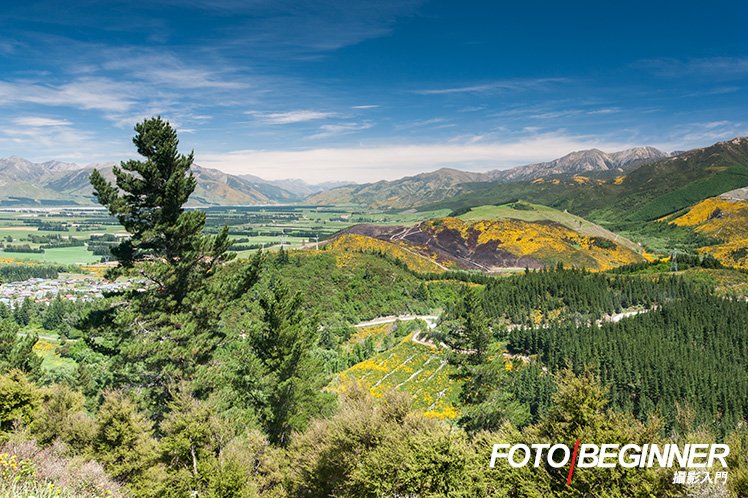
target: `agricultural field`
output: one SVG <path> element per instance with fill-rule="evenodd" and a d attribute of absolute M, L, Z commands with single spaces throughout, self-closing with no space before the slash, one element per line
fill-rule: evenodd
<path fill-rule="evenodd" d="M 105 210 L 94 208 L 57 207 L 53 208 L 12 208 L 0 209 L 0 250 L 2 257 L 9 260 L 66 264 L 93 264 L 105 261 L 110 257 L 108 249 L 128 234 Z M 215 234 L 223 225 L 228 225 L 235 252 L 241 257 L 246 257 L 259 249 L 276 250 L 282 246 L 286 248 L 309 247 L 354 224 L 364 223 L 396 224 L 422 220 L 442 212 L 412 213 L 382 213 L 351 207 L 284 205 L 263 206 L 212 207 L 203 208 L 207 215 L 206 232 Z"/>

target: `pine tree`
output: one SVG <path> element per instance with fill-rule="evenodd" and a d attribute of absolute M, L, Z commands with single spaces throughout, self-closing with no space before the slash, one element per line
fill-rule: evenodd
<path fill-rule="evenodd" d="M 136 136 L 132 139 L 139 153 L 146 161 L 132 160 L 122 162 L 120 167 L 113 167 L 116 186 L 104 178 L 98 170 L 94 170 L 90 178 L 96 197 L 130 234 L 130 238 L 111 250 L 120 263 L 120 269 L 128 269 L 141 262 L 147 263 L 140 267 L 142 274 L 157 284 L 161 294 L 167 296 L 178 306 L 190 290 L 201 283 L 202 278 L 211 273 L 215 265 L 229 259 L 234 254 L 226 252 L 230 245 L 227 226 L 214 238 L 202 234 L 206 219 L 204 211 L 185 210 L 184 206 L 196 187 L 196 179 L 190 170 L 194 159 L 193 153 L 185 155 L 179 153 L 177 133 L 168 122 L 157 117 L 144 120 L 135 126 Z"/>
<path fill-rule="evenodd" d="M 0 374 L 13 369 L 17 369 L 33 376 L 40 374 L 42 359 L 33 351 L 33 347 L 37 341 L 37 335 L 33 333 L 29 333 L 23 336 L 19 336 L 20 327 L 14 320 L 8 319 L 0 320 Z"/>
<path fill-rule="evenodd" d="M 448 337 L 446 342 L 459 358 L 456 362 L 462 364 L 477 365 L 483 363 L 490 343 L 490 332 L 487 318 L 483 306 L 481 295 L 475 289 L 469 289 L 464 296 L 458 316 L 459 324 Z"/>
<path fill-rule="evenodd" d="M 241 406 L 256 413 L 270 440 L 275 443 L 287 444 L 293 431 L 302 429 L 310 418 L 319 415 L 328 406 L 329 396 L 320 391 L 329 380 L 324 374 L 322 362 L 316 351 L 318 340 L 318 324 L 303 311 L 300 296 L 289 292 L 285 284 L 273 283 L 261 292 L 245 316 L 233 324 L 245 338 L 238 342 L 234 342 L 224 353 L 219 362 L 226 380 L 227 396 L 235 406 Z"/>
<path fill-rule="evenodd" d="M 93 447 L 99 461 L 103 463 L 108 472 L 117 479 L 134 481 L 157 459 L 157 442 L 152 436 L 152 424 L 137 408 L 135 404 L 124 394 L 119 392 L 108 392 L 98 414 L 98 427 L 94 436 Z"/>

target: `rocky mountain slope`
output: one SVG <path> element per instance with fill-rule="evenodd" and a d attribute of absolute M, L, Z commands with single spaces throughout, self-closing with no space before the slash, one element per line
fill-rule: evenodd
<path fill-rule="evenodd" d="M 508 170 L 490 172 L 486 174 L 494 181 L 509 182 L 522 181 L 531 181 L 536 179 L 554 176 L 597 173 L 608 174 L 619 175 L 644 164 L 668 157 L 670 155 L 653 147 L 638 147 L 608 154 L 597 149 L 573 152 L 553 161 L 522 166 Z"/>

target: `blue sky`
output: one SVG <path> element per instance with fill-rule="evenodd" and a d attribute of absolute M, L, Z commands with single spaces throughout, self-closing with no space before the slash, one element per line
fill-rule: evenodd
<path fill-rule="evenodd" d="M 668 150 L 696 147 L 748 133 L 748 6 L 742 2 L 591 1 L 451 2 L 409 0 L 403 1 L 170 0 L 164 2 L 72 1 L 3 2 L 0 20 L 0 156 L 18 155 L 37 161 L 55 159 L 83 163 L 117 161 L 133 156 L 132 125 L 145 117 L 161 113 L 179 128 L 183 149 L 195 149 L 198 163 L 233 173 L 249 173 L 268 178 L 301 178 L 309 181 L 390 179 L 446 166 L 472 170 L 488 170 L 555 158 L 574 150 L 595 147 L 610 151 L 636 145 L 652 145 Z"/>

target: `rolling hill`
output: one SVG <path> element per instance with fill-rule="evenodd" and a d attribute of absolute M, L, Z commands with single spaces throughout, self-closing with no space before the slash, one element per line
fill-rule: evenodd
<path fill-rule="evenodd" d="M 36 163 L 17 157 L 0 159 L 0 205 L 10 205 L 19 206 L 59 204 L 80 204 L 84 205 L 93 203 L 92 191 L 89 181 L 89 175 L 94 168 L 101 170 L 105 177 L 113 179 L 112 168 L 114 164 L 96 164 L 84 166 L 56 161 Z M 267 181 L 251 175 L 231 175 L 215 169 L 205 168 L 195 165 L 192 169 L 197 179 L 198 185 L 190 200 L 190 205 L 236 205 L 290 203 L 299 202 L 311 192 L 317 192 L 339 185 L 333 184 L 310 185 L 298 180 Z"/>
<path fill-rule="evenodd" d="M 739 192 L 730 192 L 722 196 L 710 198 L 696 204 L 683 213 L 668 222 L 681 227 L 688 227 L 721 242 L 717 244 L 700 247 L 699 251 L 711 254 L 725 264 L 736 267 L 748 269 L 748 201 L 741 198 L 745 195 Z"/>
<path fill-rule="evenodd" d="M 609 154 L 596 149 L 573 152 L 553 161 L 522 166 L 506 170 L 495 170 L 484 173 L 468 172 L 446 168 L 393 181 L 382 181 L 374 183 L 336 188 L 310 197 L 306 201 L 317 204 L 358 204 L 378 208 L 411 208 L 447 200 L 472 191 L 478 185 L 489 186 L 514 182 L 527 182 L 546 177 L 567 177 L 580 174 L 592 175 L 597 178 L 611 178 L 625 173 L 641 165 L 667 157 L 667 154 L 652 147 L 639 147 Z"/>
<path fill-rule="evenodd" d="M 410 208 L 441 201 L 464 192 L 462 186 L 471 182 L 487 181 L 488 177 L 480 173 L 474 173 L 446 168 L 435 171 L 404 178 L 394 181 L 384 181 L 368 184 L 343 186 L 307 198 L 307 202 L 313 204 L 354 204 L 363 205 L 375 208 Z"/>
<path fill-rule="evenodd" d="M 515 203 L 510 206 L 485 206 L 467 212 L 458 217 L 437 218 L 408 227 L 364 224 L 353 226 L 334 237 L 327 243 L 333 248 L 341 250 L 384 253 L 400 259 L 414 271 L 427 271 L 454 269 L 477 270 L 492 273 L 507 269 L 548 267 L 561 263 L 565 265 L 600 270 L 644 260 L 635 244 L 585 220 L 556 210 L 526 203 Z"/>
<path fill-rule="evenodd" d="M 617 223 L 629 221 L 638 223 L 655 220 L 685 208 L 704 199 L 748 185 L 748 138 L 736 138 L 704 148 L 696 149 L 640 166 L 626 174 L 607 179 L 578 175 L 570 177 L 539 178 L 531 182 L 503 184 L 481 183 L 462 186 L 463 194 L 449 200 L 422 207 L 426 209 L 442 208 L 461 209 L 487 204 L 507 203 L 517 198 L 570 211 L 598 222 Z"/>

